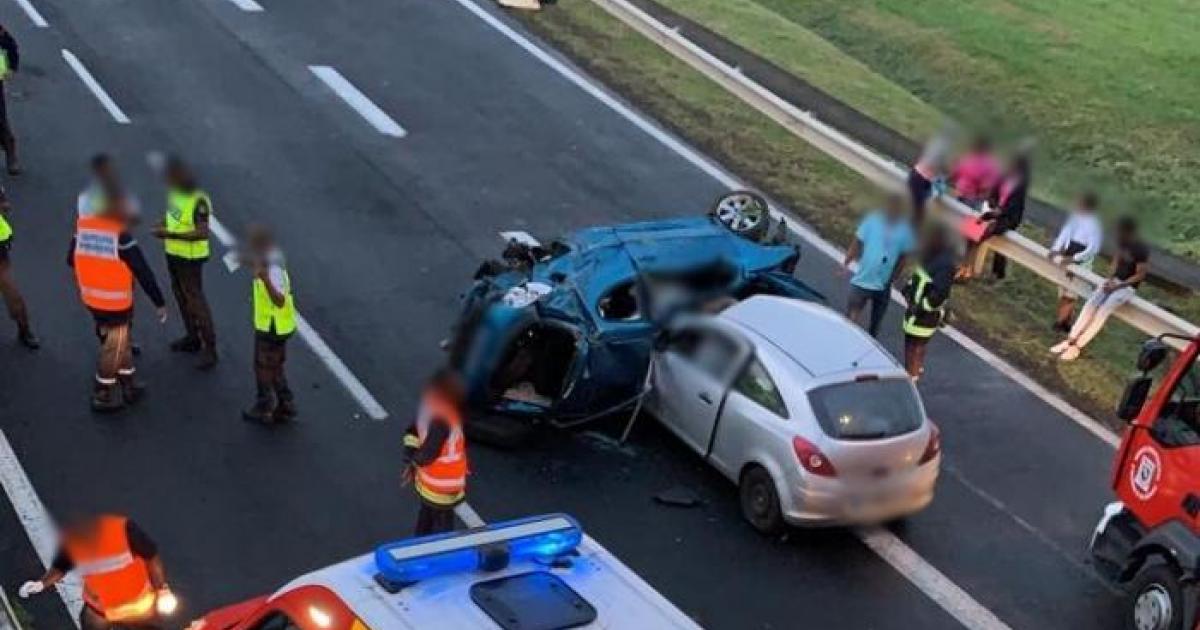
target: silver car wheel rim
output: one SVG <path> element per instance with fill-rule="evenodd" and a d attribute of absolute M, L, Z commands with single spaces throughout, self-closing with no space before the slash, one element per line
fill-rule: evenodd
<path fill-rule="evenodd" d="M 1135 626 L 1140 630 L 1166 630 L 1172 618 L 1173 610 L 1169 593 L 1164 587 L 1158 584 L 1151 584 L 1138 595 L 1135 602 L 1134 611 Z"/>
<path fill-rule="evenodd" d="M 716 210 L 718 220 L 735 232 L 739 233 L 748 231 L 754 228 L 762 221 L 763 215 L 762 208 L 751 196 L 742 194 L 734 194 L 722 198 Z"/>

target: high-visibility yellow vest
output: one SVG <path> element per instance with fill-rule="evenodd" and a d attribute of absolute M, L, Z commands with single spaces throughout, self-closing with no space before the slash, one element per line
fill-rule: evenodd
<path fill-rule="evenodd" d="M 909 281 L 904 291 L 908 304 L 903 323 L 903 330 L 906 334 L 917 337 L 927 338 L 933 335 L 943 322 L 945 313 L 944 304 L 934 307 L 928 301 L 928 290 L 933 279 L 922 266 L 918 266 Z"/>
<path fill-rule="evenodd" d="M 0 49 L 0 81 L 4 81 L 10 73 L 11 69 L 9 62 L 7 51 Z"/>
<path fill-rule="evenodd" d="M 200 190 L 188 192 L 172 188 L 168 193 L 165 227 L 168 234 L 179 234 L 191 232 L 196 228 L 196 211 L 201 201 L 207 205 L 211 214 L 212 206 L 207 194 Z M 193 260 L 206 259 L 210 253 L 208 239 L 198 240 L 173 239 L 168 236 L 164 241 L 164 248 L 167 254 L 179 258 Z"/>
<path fill-rule="evenodd" d="M 4 215 L 0 212 L 0 243 L 7 242 L 12 237 L 13 231 L 11 226 L 7 221 Z"/>
<path fill-rule="evenodd" d="M 276 306 L 271 298 L 264 281 L 256 277 L 253 283 L 253 305 L 255 330 L 264 333 L 274 333 L 280 335 L 288 335 L 296 330 L 296 312 L 288 273 L 285 269 L 283 273 L 284 285 L 282 289 L 285 296 L 284 306 Z"/>

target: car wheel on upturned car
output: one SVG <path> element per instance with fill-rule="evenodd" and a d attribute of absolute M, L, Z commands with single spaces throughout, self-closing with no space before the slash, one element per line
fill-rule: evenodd
<path fill-rule="evenodd" d="M 1174 567 L 1167 564 L 1156 563 L 1143 566 L 1132 582 L 1126 612 L 1126 627 L 1132 630 L 1182 630 L 1185 605 L 1185 591 L 1181 583 L 1179 573 Z"/>
<path fill-rule="evenodd" d="M 774 482 L 769 473 L 761 467 L 754 466 L 744 471 L 739 485 L 741 509 L 744 517 L 755 529 L 764 534 L 776 534 L 782 531 L 785 525 L 778 495 Z"/>
<path fill-rule="evenodd" d="M 756 242 L 764 240 L 768 234 L 770 223 L 770 217 L 767 202 L 763 197 L 751 191 L 734 191 L 722 195 L 714 202 L 711 213 L 721 224 L 740 236 Z"/>

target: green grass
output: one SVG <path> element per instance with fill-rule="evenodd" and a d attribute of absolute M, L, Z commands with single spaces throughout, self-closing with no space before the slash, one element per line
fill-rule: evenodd
<path fill-rule="evenodd" d="M 879 193 L 868 182 L 801 141 L 587 1 L 573 0 L 562 2 L 521 18 L 536 32 L 576 60 L 586 70 L 748 180 L 797 211 L 829 240 L 845 243 L 855 228 L 860 211 L 877 201 Z M 957 289 L 951 303 L 954 323 L 976 339 L 1096 417 L 1114 421 L 1110 411 L 1131 369 L 1142 334 L 1114 319 L 1091 346 L 1083 359 L 1066 365 L 1052 360 L 1045 349 L 1059 339 L 1048 329 L 1056 294 L 1052 286 L 1017 267 L 1003 283 L 978 282 Z"/>
<path fill-rule="evenodd" d="M 1146 0 L 1130 3 L 1107 0 L 860 0 L 660 0 L 663 4 L 706 25 L 901 132 L 920 139 L 940 112 L 1009 137 L 1031 133 L 1040 139 L 1036 192 L 1064 204 L 1083 187 L 1103 190 L 1109 214 L 1131 211 L 1140 216 L 1148 235 L 1158 244 L 1185 255 L 1200 259 L 1200 37 L 1200 11 L 1192 0 Z"/>

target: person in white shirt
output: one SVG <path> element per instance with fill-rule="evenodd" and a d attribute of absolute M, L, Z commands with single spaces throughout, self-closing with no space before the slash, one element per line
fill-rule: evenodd
<path fill-rule="evenodd" d="M 1090 270 L 1102 244 L 1103 230 L 1097 211 L 1099 200 L 1095 193 L 1087 192 L 1080 196 L 1075 208 L 1069 215 L 1050 248 L 1048 255 L 1051 261 L 1065 268 L 1074 265 Z M 1059 298 L 1054 329 L 1065 334 L 1070 331 L 1074 311 L 1080 296 L 1068 288 L 1060 287 L 1058 293 Z"/>

